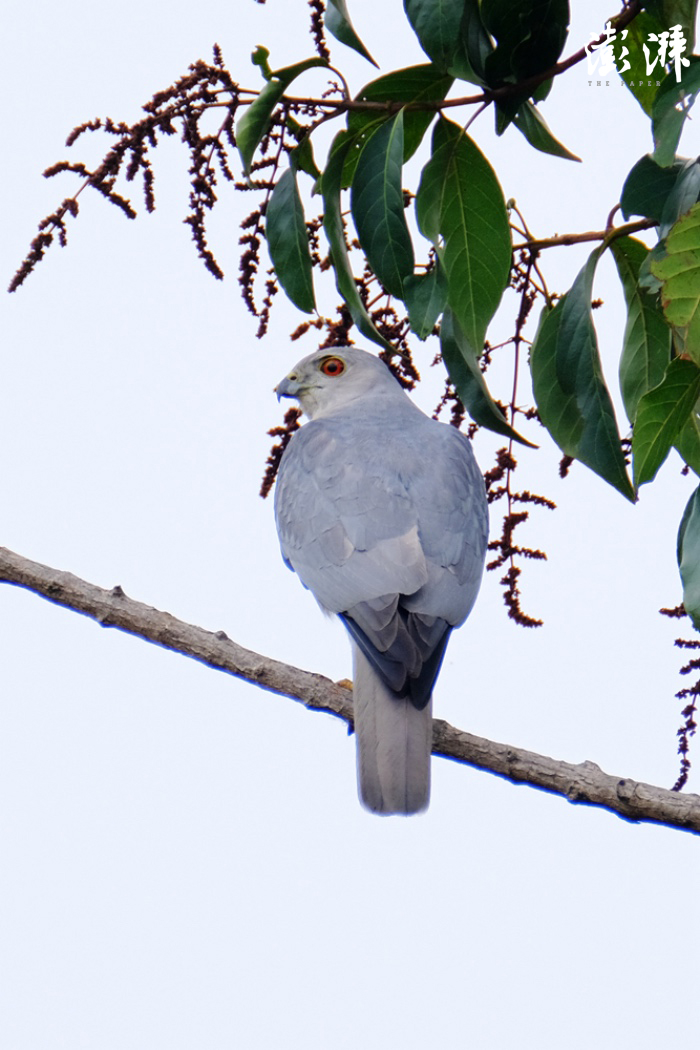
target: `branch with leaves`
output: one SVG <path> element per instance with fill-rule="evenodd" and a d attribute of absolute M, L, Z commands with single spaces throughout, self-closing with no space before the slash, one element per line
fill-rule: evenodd
<path fill-rule="evenodd" d="M 695 407 L 700 359 L 687 284 L 700 243 L 691 210 L 700 195 L 699 163 L 675 156 L 682 129 L 700 85 L 700 59 L 682 57 L 682 81 L 668 60 L 656 90 L 627 73 L 625 82 L 651 120 L 655 151 L 634 165 L 619 198 L 624 217 L 642 216 L 621 229 L 527 239 L 513 250 L 509 210 L 498 176 L 464 128 L 490 107 L 500 135 L 515 127 L 534 148 L 559 158 L 578 160 L 548 129 L 539 107 L 560 77 L 602 46 L 611 50 L 629 32 L 638 45 L 644 35 L 663 33 L 665 20 L 673 19 L 692 46 L 696 3 L 627 2 L 596 39 L 562 60 L 568 31 L 569 3 L 519 3 L 516 15 L 491 0 L 436 6 L 432 0 L 405 0 L 405 14 L 430 62 L 378 76 L 352 97 L 344 75 L 330 62 L 326 31 L 373 63 L 373 58 L 353 28 L 345 2 L 315 0 L 310 6 L 315 55 L 281 69 L 272 69 L 268 50 L 258 46 L 252 58 L 264 81 L 261 89 L 240 88 L 215 45 L 213 65 L 201 61 L 144 106 L 145 116 L 132 125 L 107 119 L 80 124 L 67 139 L 72 147 L 84 133 L 102 131 L 117 139 L 94 171 L 66 160 L 47 169 L 47 177 L 70 171 L 85 177 L 82 186 L 45 220 L 10 288 L 17 289 L 56 238 L 65 245 L 68 217 L 78 215 L 78 197 L 89 185 L 133 219 L 135 208 L 115 186 L 121 172 L 127 184 L 141 178 L 147 211 L 155 207 L 152 151 L 162 136 L 180 135 L 190 154 L 191 195 L 188 222 L 199 255 L 215 278 L 224 274 L 207 240 L 206 219 L 217 203 L 220 178 L 241 192 L 262 193 L 260 203 L 243 224 L 240 284 L 248 307 L 258 318 L 262 336 L 278 284 L 301 312 L 316 313 L 314 281 L 330 270 L 341 298 L 340 319 L 327 322 L 335 338 L 350 338 L 352 326 L 390 355 L 411 356 L 409 334 L 421 341 L 437 336 L 448 376 L 474 423 L 521 441 L 484 382 L 480 363 L 488 327 L 500 303 L 516 253 L 603 238 L 569 292 L 556 302 L 547 296 L 532 354 L 533 384 L 540 419 L 567 457 L 580 460 L 631 500 L 653 477 L 674 445 L 692 471 L 700 470 L 700 431 Z M 615 255 L 632 319 L 622 354 L 623 394 L 632 427 L 632 478 L 602 371 L 590 302 L 595 266 L 606 249 Z M 433 143 L 414 192 L 402 189 L 404 163 L 420 150 L 431 126 Z M 321 69 L 335 78 L 321 98 L 290 93 L 308 71 Z M 343 121 L 321 169 L 313 148 L 329 121 Z M 309 178 L 323 210 L 307 221 L 300 178 Z M 406 213 L 412 202 L 416 228 L 428 243 L 426 261 L 418 261 Z M 255 289 L 265 242 L 272 264 L 259 306 Z M 202 117 L 219 107 L 225 114 L 217 134 L 202 131 Z M 631 234 L 655 226 L 661 240 L 651 251 Z M 448 97 L 461 81 L 478 86 L 478 94 Z M 357 238 L 347 235 L 345 191 Z M 466 122 L 447 118 L 461 109 L 472 111 Z M 328 245 L 325 255 L 317 241 L 322 228 Z M 647 325 L 633 324 L 640 313 Z"/>
<path fill-rule="evenodd" d="M 107 591 L 68 573 L 23 558 L 5 548 L 0 548 L 0 582 L 25 588 L 58 605 L 90 617 L 104 627 L 114 627 L 256 685 L 268 691 L 294 699 L 310 709 L 330 713 L 353 725 L 352 692 L 343 685 L 253 652 L 234 643 L 223 631 L 209 632 L 128 597 L 119 585 Z M 569 802 L 601 807 L 633 822 L 653 822 L 700 834 L 700 795 L 686 795 L 603 773 L 595 763 L 570 764 L 468 734 L 438 719 L 433 722 L 433 753 L 503 777 L 517 784 L 527 784 L 565 797 Z"/>

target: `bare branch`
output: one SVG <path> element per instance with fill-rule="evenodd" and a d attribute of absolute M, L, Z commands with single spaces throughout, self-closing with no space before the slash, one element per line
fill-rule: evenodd
<path fill-rule="evenodd" d="M 120 586 L 106 591 L 73 575 L 23 558 L 5 548 L 0 548 L 0 581 L 28 589 L 50 601 L 91 617 L 104 627 L 115 627 L 304 704 L 307 708 L 325 711 L 353 723 L 351 691 L 329 680 L 250 651 L 231 641 L 223 631 L 209 632 L 127 597 Z M 440 720 L 434 720 L 433 752 L 520 783 L 565 796 L 570 802 L 601 807 L 633 822 L 652 822 L 700 833 L 700 796 L 683 794 L 603 773 L 595 763 L 570 764 L 468 734 Z"/>
<path fill-rule="evenodd" d="M 590 231 L 582 233 L 557 235 L 549 238 L 528 240 L 514 245 L 514 251 L 524 250 L 537 251 L 547 248 L 561 246 L 569 246 L 575 244 L 596 241 L 610 241 L 618 237 L 631 235 L 634 233 L 653 228 L 659 225 L 658 221 L 653 219 L 643 219 L 620 227 L 609 227 L 601 231 Z"/>

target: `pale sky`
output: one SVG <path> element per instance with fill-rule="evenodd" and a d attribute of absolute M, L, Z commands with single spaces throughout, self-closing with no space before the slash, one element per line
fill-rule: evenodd
<path fill-rule="evenodd" d="M 425 1047 L 540 1050 L 693 1045 L 697 1030 L 690 990 L 698 975 L 697 837 L 660 827 L 641 826 L 436 758 L 430 811 L 411 820 L 375 818 L 356 802 L 353 740 L 339 722 L 8 587 L 2 587 L 0 763 L 0 1050 L 412 1050 Z M 271 508 L 256 495 L 270 443 L 265 431 L 282 419 L 272 388 L 315 343 L 288 341 L 302 314 L 282 304 L 263 343 L 237 295 L 237 224 L 253 204 L 225 189 L 210 235 L 228 278 L 216 283 L 198 262 L 182 220 L 187 208 L 186 155 L 173 141 L 155 153 L 157 212 L 131 223 L 94 194 L 85 193 L 65 251 L 55 247 L 23 289 L 0 302 L 4 335 L 0 419 L 3 545 L 216 631 L 266 655 L 339 679 L 351 674 L 343 627 L 325 618 L 280 558 Z M 435 714 L 471 732 L 572 762 L 593 760 L 609 773 L 670 787 L 677 775 L 676 730 L 680 724 L 678 627 L 656 611 L 681 600 L 675 557 L 676 529 L 693 486 L 674 454 L 636 508 L 578 464 L 565 484 L 557 479 L 558 452 L 542 433 L 540 452 L 518 452 L 522 485 L 556 500 L 557 512 L 534 511 L 521 536 L 549 553 L 548 563 L 525 566 L 523 607 L 546 620 L 539 632 L 517 629 L 505 615 L 496 573 L 488 574 L 470 621 L 453 636 L 435 696 Z M 6 107 L 2 264 L 7 284 L 43 216 L 77 188 L 72 175 L 43 181 L 42 169 L 69 154 L 62 143 L 73 125 L 99 115 L 134 120 L 142 103 L 219 43 L 233 75 L 249 88 L 260 82 L 248 54 L 263 42 L 276 68 L 309 56 L 306 4 L 233 0 L 229 5 L 123 1 L 117 10 L 40 2 L 16 7 L 5 29 L 3 59 L 12 100 Z M 602 228 L 632 164 L 651 147 L 648 120 L 615 78 L 597 88 L 581 65 L 558 83 L 542 113 L 582 166 L 535 153 L 514 129 L 496 141 L 488 113 L 470 129 L 538 236 Z M 398 4 L 349 3 L 357 29 L 385 71 L 425 60 Z M 614 266 L 604 258 L 595 288 L 606 304 L 596 315 L 606 376 L 619 406 L 615 372 L 625 315 Z M 587 245 L 544 258 L 550 288 L 565 292 L 588 255 Z M 615 9 L 597 1 L 576 7 L 567 55 L 580 47 Z M 357 92 L 377 71 L 335 42 L 331 52 Z M 439 396 L 440 376 L 431 376 L 416 400 L 429 412 Z M 680 146 L 684 156 L 700 154 L 697 126 L 691 123 Z M 74 147 L 75 160 L 100 156 L 104 138 Z M 475 448 L 485 471 L 497 444 L 486 435 Z M 513 319 L 507 301 L 492 338 L 507 338 Z M 417 364 L 426 373 L 435 349 L 417 345 Z M 330 286 L 318 298 L 329 312 L 338 297 Z M 323 73 L 312 72 L 307 89 L 323 89 Z"/>

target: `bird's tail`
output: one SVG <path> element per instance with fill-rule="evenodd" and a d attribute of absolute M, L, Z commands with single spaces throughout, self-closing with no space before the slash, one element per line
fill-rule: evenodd
<path fill-rule="evenodd" d="M 370 810 L 380 814 L 412 814 L 427 808 L 430 795 L 430 760 L 432 744 L 432 701 L 419 711 L 408 698 L 398 698 L 384 683 L 353 640 L 354 683 L 353 687 L 355 728 L 357 747 L 358 790 L 361 802 Z"/>

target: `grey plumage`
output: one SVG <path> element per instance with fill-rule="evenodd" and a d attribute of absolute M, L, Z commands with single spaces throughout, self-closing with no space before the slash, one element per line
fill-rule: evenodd
<path fill-rule="evenodd" d="M 487 510 L 484 484 L 467 438 L 454 428 L 434 421 L 415 407 L 381 360 L 359 349 L 345 347 L 319 351 L 302 360 L 277 387 L 278 396 L 296 397 L 310 421 L 293 435 L 282 459 L 276 488 L 275 513 L 283 557 L 326 611 L 340 615 L 352 638 L 354 661 L 354 697 L 360 798 L 369 809 L 381 813 L 413 813 L 428 806 L 431 740 L 431 695 L 451 630 L 467 619 L 481 582 L 487 539 Z"/>

